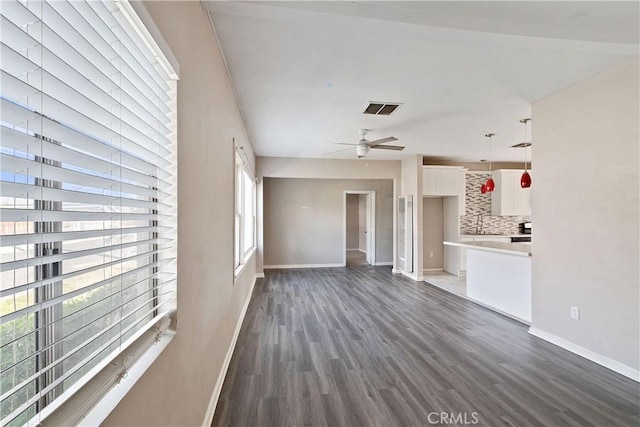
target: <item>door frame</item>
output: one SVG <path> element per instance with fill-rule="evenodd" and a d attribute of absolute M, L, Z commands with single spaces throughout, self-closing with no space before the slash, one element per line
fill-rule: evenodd
<path fill-rule="evenodd" d="M 375 232 L 376 228 L 376 190 L 345 190 L 343 193 L 343 228 L 342 226 L 343 241 L 342 245 L 343 251 L 343 258 L 342 265 L 346 266 L 347 213 L 347 194 L 366 195 L 370 198 L 370 203 L 366 203 L 366 207 L 370 207 L 370 211 L 365 213 L 365 217 L 370 219 L 370 229 L 365 230 L 370 239 L 370 248 L 367 248 L 367 255 L 371 260 L 370 265 L 376 265 L 376 236 Z"/>

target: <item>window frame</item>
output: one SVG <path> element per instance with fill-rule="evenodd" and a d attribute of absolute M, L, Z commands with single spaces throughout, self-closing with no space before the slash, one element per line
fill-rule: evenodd
<path fill-rule="evenodd" d="M 237 278 L 242 272 L 244 268 L 256 250 L 257 246 L 257 223 L 256 212 L 257 188 L 255 179 L 248 164 L 239 153 L 240 149 L 236 148 L 234 159 L 234 265 L 234 277 Z M 251 203 L 250 212 L 247 211 L 246 202 L 246 182 L 250 183 L 251 199 Z M 251 245 L 245 246 L 246 229 L 247 221 L 251 222 Z"/>

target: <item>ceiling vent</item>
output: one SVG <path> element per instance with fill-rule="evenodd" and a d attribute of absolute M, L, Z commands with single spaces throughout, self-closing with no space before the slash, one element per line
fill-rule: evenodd
<path fill-rule="evenodd" d="M 525 148 L 531 146 L 531 143 L 529 142 L 523 142 L 511 146 L 511 148 Z"/>
<path fill-rule="evenodd" d="M 390 103 L 374 102 L 370 102 L 363 112 L 363 114 L 379 115 L 383 115 L 388 116 L 398 109 L 401 104 L 399 103 Z"/>

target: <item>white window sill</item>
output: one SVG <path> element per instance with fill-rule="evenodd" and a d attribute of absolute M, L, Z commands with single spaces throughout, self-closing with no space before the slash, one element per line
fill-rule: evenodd
<path fill-rule="evenodd" d="M 234 275 L 234 279 L 237 279 L 244 271 L 249 262 L 256 252 L 256 248 L 254 246 L 244 259 L 242 263 L 238 266 L 235 268 Z"/>
<path fill-rule="evenodd" d="M 79 425 L 90 426 L 100 426 L 117 405 L 133 387 L 136 383 L 174 338 L 177 333 L 168 330 L 150 347 L 145 351 L 135 363 L 127 370 L 127 374 L 108 392 L 107 392 L 97 405 L 80 421 Z"/>
<path fill-rule="evenodd" d="M 29 422 L 34 421 L 34 425 L 43 427 L 65 425 L 100 425 L 107 417 L 169 344 L 176 335 L 175 330 L 168 328 L 170 322 L 167 317 L 158 324 L 158 328 L 153 328 L 147 331 L 127 349 L 123 353 L 120 360 L 124 362 L 125 373 L 123 376 L 123 366 L 112 362 L 105 367 L 67 400 L 61 403 L 59 407 L 55 408 L 48 414 L 44 411 Z"/>

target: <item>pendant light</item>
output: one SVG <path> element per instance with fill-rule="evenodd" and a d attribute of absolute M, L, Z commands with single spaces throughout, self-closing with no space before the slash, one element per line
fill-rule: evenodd
<path fill-rule="evenodd" d="M 521 188 L 530 188 L 531 184 L 531 177 L 527 169 L 527 148 L 532 144 L 527 142 L 527 123 L 532 119 L 528 118 L 524 118 L 519 121 L 524 124 L 525 128 L 525 137 L 523 146 L 525 154 L 524 167 L 524 171 L 521 177 L 520 182 Z"/>
<path fill-rule="evenodd" d="M 492 149 L 491 138 L 496 134 L 492 133 L 489 133 L 484 136 L 488 138 L 489 138 L 489 177 L 485 184 L 486 191 L 489 192 L 493 192 L 495 188 L 495 184 L 493 179 L 492 176 L 492 156 L 491 147 Z"/>
<path fill-rule="evenodd" d="M 486 185 L 484 182 L 481 186 L 480 190 L 481 194 L 485 194 L 487 192 Z M 480 161 L 481 163 L 485 163 L 486 161 L 486 159 L 481 159 Z"/>

